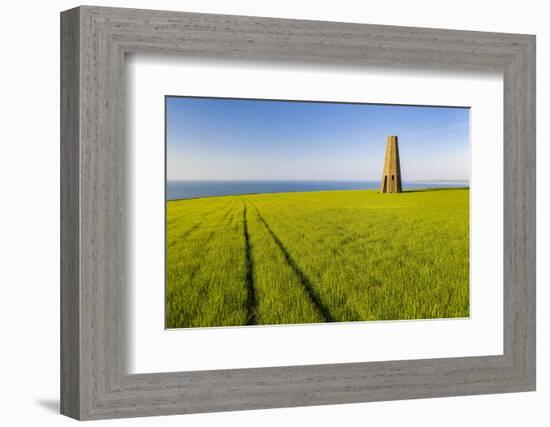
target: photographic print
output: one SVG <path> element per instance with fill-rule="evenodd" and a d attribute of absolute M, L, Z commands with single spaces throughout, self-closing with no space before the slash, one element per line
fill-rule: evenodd
<path fill-rule="evenodd" d="M 168 329 L 187 328 L 397 320 L 459 318 L 469 317 L 469 241 L 470 111 L 468 107 L 407 105 L 173 96 L 165 96 L 166 179 L 166 245 L 165 322 Z"/>

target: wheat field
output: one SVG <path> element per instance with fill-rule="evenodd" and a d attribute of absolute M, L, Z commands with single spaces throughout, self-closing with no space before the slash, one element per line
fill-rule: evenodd
<path fill-rule="evenodd" d="M 326 191 L 227 196 L 166 202 L 166 327 L 171 328 L 206 327 L 442 318 L 469 317 L 469 189 L 433 189 L 384 194 L 371 190 Z"/>

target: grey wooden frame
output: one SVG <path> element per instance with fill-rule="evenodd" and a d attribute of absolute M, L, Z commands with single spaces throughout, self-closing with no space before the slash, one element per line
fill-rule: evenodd
<path fill-rule="evenodd" d="M 535 36 L 525 35 L 262 18 L 82 6 L 61 13 L 61 413 L 79 419 L 93 419 L 298 406 L 535 390 Z M 492 356 L 225 370 L 127 375 L 125 367 L 126 198 L 124 119 L 124 57 L 131 52 L 166 53 L 197 57 L 236 58 L 327 64 L 413 66 L 457 70 L 488 70 L 504 72 L 504 354 Z"/>

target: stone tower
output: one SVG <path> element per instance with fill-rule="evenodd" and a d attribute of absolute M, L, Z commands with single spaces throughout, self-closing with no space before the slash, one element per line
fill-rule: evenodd
<path fill-rule="evenodd" d="M 402 186 L 399 155 L 398 144 L 398 136 L 389 135 L 387 139 L 386 151 L 383 172 L 380 191 L 383 193 L 398 193 L 402 192 Z"/>

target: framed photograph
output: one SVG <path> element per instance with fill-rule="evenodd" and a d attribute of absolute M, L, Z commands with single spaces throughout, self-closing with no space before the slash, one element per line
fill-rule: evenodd
<path fill-rule="evenodd" d="M 165 107 L 166 121 L 166 329 L 420 319 L 469 318 L 469 108 L 251 99 L 203 98 L 167 95 Z M 399 130 L 399 135 L 384 136 L 391 130 Z M 401 170 L 410 179 L 402 180 Z"/>
<path fill-rule="evenodd" d="M 61 412 L 81 420 L 527 391 L 535 390 L 535 36 L 477 32 L 82 6 L 61 13 L 61 258 Z"/>

